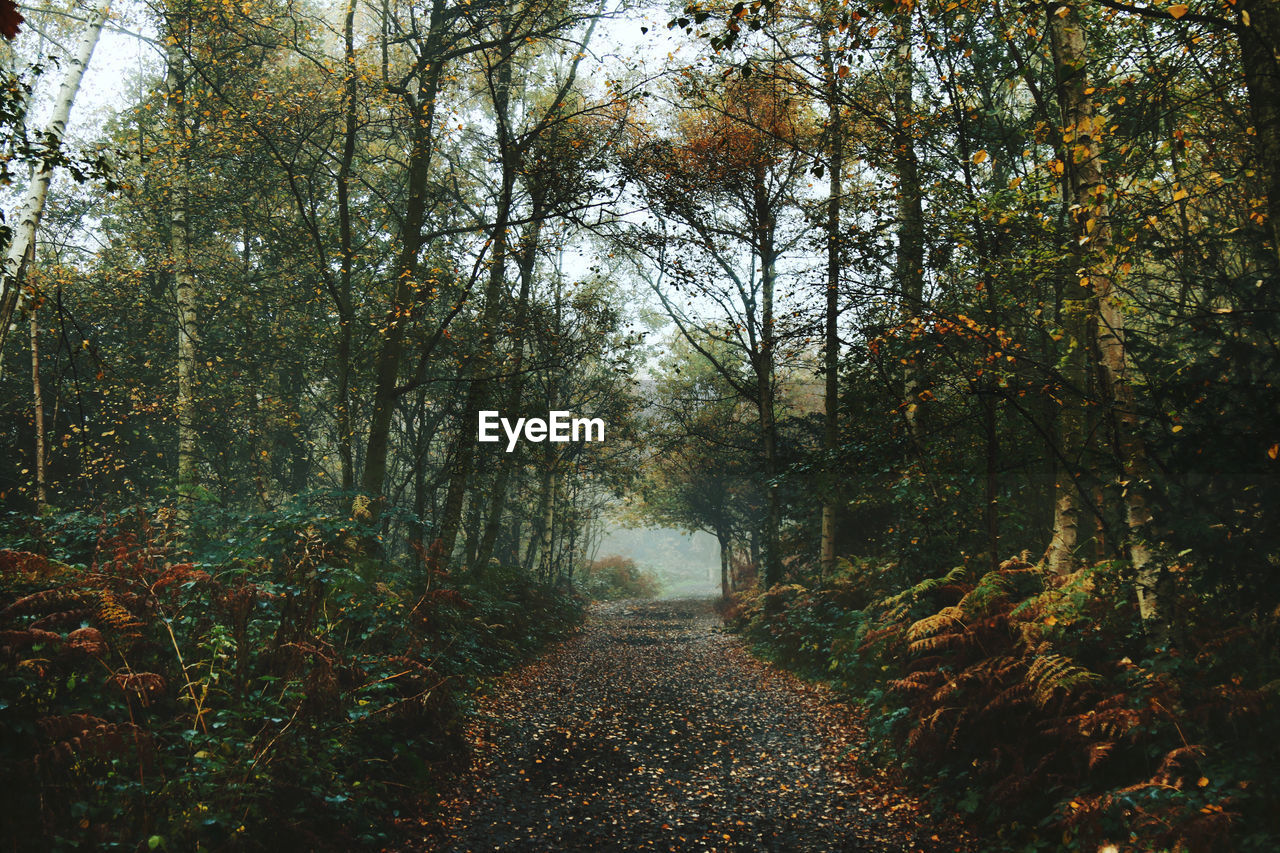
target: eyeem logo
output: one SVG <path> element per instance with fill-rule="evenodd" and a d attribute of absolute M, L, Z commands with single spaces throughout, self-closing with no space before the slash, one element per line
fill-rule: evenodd
<path fill-rule="evenodd" d="M 512 453 L 522 433 L 525 440 L 537 443 L 546 440 L 553 442 L 604 441 L 605 424 L 601 418 L 575 418 L 567 411 L 550 411 L 547 419 L 537 418 L 517 418 L 514 423 L 500 416 L 498 411 L 479 411 L 478 442 L 497 442 L 502 439 L 497 430 L 500 425 L 508 440 L 506 451 Z"/>

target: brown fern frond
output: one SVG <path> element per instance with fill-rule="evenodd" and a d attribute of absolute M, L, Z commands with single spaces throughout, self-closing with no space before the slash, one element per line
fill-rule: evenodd
<path fill-rule="evenodd" d="M 1266 710 L 1268 699 L 1267 693 L 1263 690 L 1242 687 L 1232 684 L 1219 684 L 1212 690 L 1216 698 L 1222 700 L 1221 705 L 1227 717 L 1231 719 L 1242 717 L 1257 717 L 1262 715 Z"/>
<path fill-rule="evenodd" d="M 1092 770 L 1105 761 L 1111 754 L 1116 744 L 1112 741 L 1101 741 L 1090 743 L 1087 748 L 1087 753 L 1088 767 Z"/>
<path fill-rule="evenodd" d="M 965 735 L 966 725 L 974 715 L 972 710 L 967 706 L 961 706 L 957 715 L 951 726 L 951 730 L 946 741 L 946 745 L 947 749 L 954 749 L 959 746 Z"/>
<path fill-rule="evenodd" d="M 962 648 L 974 645 L 976 641 L 976 635 L 971 631 L 950 633 L 942 633 L 928 636 L 910 643 L 908 647 L 909 654 L 918 655 L 952 649 Z"/>
<path fill-rule="evenodd" d="M 15 576 L 26 582 L 31 582 L 53 578 L 65 572 L 68 567 L 41 555 L 28 552 L 0 549 L 0 576 Z"/>
<path fill-rule="evenodd" d="M 39 591 L 19 598 L 0 611 L 0 619 L 9 619 L 18 616 L 56 612 L 54 608 L 67 609 L 68 605 L 80 605 L 89 598 L 85 592 L 66 586 L 61 586 Z"/>
<path fill-rule="evenodd" d="M 918 692 L 931 690 L 940 676 L 935 669 L 927 672 L 913 673 L 902 678 L 890 680 L 887 685 L 893 690 L 903 692 Z"/>
<path fill-rule="evenodd" d="M 52 743 L 32 758 L 36 768 L 63 768 L 86 758 L 108 759 L 126 756 L 134 747 L 142 748 L 144 740 L 141 729 L 131 722 L 113 723 L 87 715 L 70 715 L 65 717 L 49 718 L 37 723 Z"/>
<path fill-rule="evenodd" d="M 61 643 L 63 638 L 57 633 L 39 629 L 27 628 L 29 629 L 8 630 L 0 631 L 0 646 L 15 652 L 29 648 L 37 643 Z"/>
<path fill-rule="evenodd" d="M 83 623 L 93 618 L 96 614 L 96 609 L 85 607 L 57 611 L 41 617 L 30 623 L 29 627 L 47 630 L 54 630 L 71 626 L 79 627 Z"/>
<path fill-rule="evenodd" d="M 95 657 L 100 657 L 107 651 L 107 645 L 100 631 L 92 627 L 82 627 L 69 633 L 66 638 L 66 644 L 67 648 Z"/>
<path fill-rule="evenodd" d="M 167 564 L 158 578 L 152 583 L 150 588 L 153 593 L 161 591 L 167 587 L 177 584 L 198 583 L 209 581 L 211 577 L 207 572 L 201 569 L 196 569 L 192 563 L 181 563 L 177 564 Z"/>
<path fill-rule="evenodd" d="M 71 714 L 42 717 L 36 721 L 37 728 L 48 740 L 61 740 L 79 735 L 98 726 L 107 725 L 107 721 L 99 717 L 87 714 Z"/>
<path fill-rule="evenodd" d="M 1048 731 L 1059 731 L 1066 734 L 1067 730 L 1073 728 L 1084 737 L 1118 741 L 1135 729 L 1149 721 L 1151 713 L 1104 700 L 1099 706 L 1084 713 L 1067 717 L 1062 722 L 1060 727 Z M 1125 697 L 1110 697 L 1113 699 L 1122 699 Z"/>
<path fill-rule="evenodd" d="M 1018 681 L 999 691 L 987 704 L 987 712 L 994 712 L 1024 704 L 1031 698 L 1032 688 L 1024 681 Z"/>
<path fill-rule="evenodd" d="M 947 679 L 943 684 L 942 683 L 930 698 L 930 701 L 935 704 L 943 703 L 955 693 L 967 685 L 968 679 L 961 675 Z"/>
<path fill-rule="evenodd" d="M 123 691 L 136 694 L 144 704 L 148 704 L 152 698 L 164 692 L 167 686 L 167 681 L 161 674 L 150 672 L 137 672 L 129 670 L 117 671 L 110 680 Z"/>
<path fill-rule="evenodd" d="M 941 707 L 924 716 L 920 719 L 919 724 L 924 730 L 931 731 L 938 729 L 956 709 L 949 707 Z"/>
<path fill-rule="evenodd" d="M 901 638 L 904 632 L 903 627 L 898 623 L 893 623 L 872 629 L 866 632 L 857 648 L 858 652 L 864 652 L 869 650 L 875 645 L 882 642 L 890 643 Z"/>
<path fill-rule="evenodd" d="M 1166 785 L 1181 788 L 1190 780 L 1201 776 L 1197 761 L 1204 753 L 1203 746 L 1187 744 L 1174 749 L 1166 753 L 1150 782 L 1157 785 Z"/>
<path fill-rule="evenodd" d="M 98 617 L 103 624 L 124 635 L 136 635 L 145 624 L 136 617 L 134 613 L 121 603 L 116 595 L 109 590 L 100 590 L 98 598 Z"/>
<path fill-rule="evenodd" d="M 936 613 L 915 622 L 907 630 L 907 640 L 914 642 L 948 628 L 958 627 L 963 629 L 967 627 L 961 618 L 964 614 L 960 607 L 950 606 L 943 609 Z"/>
<path fill-rule="evenodd" d="M 1031 662 L 1027 671 L 1027 678 L 1033 689 L 1033 696 L 1038 705 L 1043 708 L 1059 694 L 1069 694 L 1080 687 L 1100 682 L 1102 678 L 1097 674 L 1078 664 L 1068 656 L 1057 654 L 1037 655 Z"/>

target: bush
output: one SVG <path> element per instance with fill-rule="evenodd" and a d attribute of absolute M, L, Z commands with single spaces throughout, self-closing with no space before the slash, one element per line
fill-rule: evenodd
<path fill-rule="evenodd" d="M 1280 661 L 1267 624 L 1190 626 L 1176 650 L 1148 651 L 1121 565 L 1105 563 L 1060 578 L 1015 559 L 991 572 L 956 571 L 895 592 L 884 581 L 895 574 L 892 566 L 852 565 L 817 587 L 781 586 L 736 602 L 736 625 L 787 666 L 832 679 L 867 708 L 868 741 L 884 764 L 903 766 L 945 803 L 988 825 L 992 850 L 1096 850 L 1109 842 L 1130 850 L 1274 850 L 1280 834 L 1274 767 L 1279 766 Z"/>
<path fill-rule="evenodd" d="M 639 568 L 634 560 L 615 555 L 595 561 L 583 571 L 579 585 L 585 595 L 594 600 L 613 600 L 657 597 L 660 590 L 660 581 L 651 571 Z"/>
<path fill-rule="evenodd" d="M 480 585 L 465 585 L 439 569 L 425 550 L 416 569 L 353 559 L 351 547 L 361 532 L 351 520 L 298 511 L 242 518 L 219 542 L 216 561 L 192 560 L 176 551 L 160 516 L 139 514 L 104 525 L 89 565 L 75 565 L 28 552 L 0 551 L 0 770 L 10 792 L 0 811 L 0 831 L 11 849 L 347 849 L 378 847 L 398 808 L 439 784 L 460 752 L 460 716 L 477 679 L 499 671 L 579 621 L 580 601 L 510 571 L 495 572 Z"/>

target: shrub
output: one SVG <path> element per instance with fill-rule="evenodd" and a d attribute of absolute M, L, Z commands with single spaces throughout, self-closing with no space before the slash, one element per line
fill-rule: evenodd
<path fill-rule="evenodd" d="M 579 584 L 584 593 L 593 600 L 612 600 L 656 597 L 660 590 L 660 581 L 651 571 L 638 567 L 634 560 L 615 555 L 595 561 L 582 572 Z"/>
<path fill-rule="evenodd" d="M 884 587 L 893 567 L 849 566 L 816 588 L 786 585 L 737 603 L 737 625 L 778 659 L 795 668 L 830 678 L 865 704 L 870 743 L 885 763 L 904 767 L 947 803 L 988 824 L 991 849 L 1065 849 L 1094 851 L 1109 843 L 1136 850 L 1271 850 L 1280 836 L 1273 769 L 1280 761 L 1276 718 L 1280 665 L 1269 626 L 1193 625 L 1175 650 L 1148 651 L 1121 564 L 1103 563 L 1060 578 L 1022 561 L 1010 560 L 994 571 L 970 572 L 963 568 L 889 594 Z"/>
<path fill-rule="evenodd" d="M 299 511 L 241 518 L 219 543 L 216 562 L 193 560 L 176 550 L 160 516 L 140 514 L 104 526 L 89 565 L 73 565 L 28 552 L 0 550 L 0 773 L 10 783 L 0 825 L 12 849 L 333 849 L 377 847 L 407 794 L 420 795 L 437 785 L 459 753 L 461 713 L 476 679 L 504 668 L 549 638 L 572 628 L 582 613 L 577 599 L 507 571 L 470 586 L 440 571 L 427 551 L 420 570 L 352 560 L 352 520 Z"/>

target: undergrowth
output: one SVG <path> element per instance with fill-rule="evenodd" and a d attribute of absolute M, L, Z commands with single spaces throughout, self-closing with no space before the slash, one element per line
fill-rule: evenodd
<path fill-rule="evenodd" d="M 985 831 L 984 850 L 1274 851 L 1280 843 L 1280 788 L 1273 773 L 1280 764 L 1280 668 L 1274 615 L 1261 614 L 1228 627 L 1197 616 L 1184 620 L 1171 647 L 1152 650 L 1140 627 L 1122 565 L 1103 563 L 1061 578 L 1017 559 L 988 572 L 961 569 L 909 586 L 893 564 L 844 563 L 835 575 L 811 586 L 793 584 L 741 595 L 729 605 L 726 617 L 771 657 L 810 676 L 831 681 L 865 707 L 872 760 L 903 768 L 943 805 L 968 813 Z M 1194 594 L 1185 589 L 1175 612 L 1196 614 Z"/>
<path fill-rule="evenodd" d="M 0 819 L 4 850 L 129 849 L 353 849 L 379 847 L 396 815 L 443 782 L 462 750 L 460 719 L 476 680 L 506 668 L 549 639 L 573 628 L 582 616 L 577 596 L 535 584 L 519 571 L 493 570 L 473 584 L 439 570 L 435 554 L 421 547 L 405 567 L 357 558 L 358 524 L 305 509 L 240 519 L 195 557 L 175 549 L 163 515 L 138 513 L 100 522 L 97 541 L 65 548 L 67 560 L 21 550 L 0 550 L 0 775 L 7 784 Z M 49 536 L 47 540 L 70 545 L 75 536 Z"/>
<path fill-rule="evenodd" d="M 661 590 L 661 583 L 652 571 L 639 567 L 634 560 L 616 555 L 596 560 L 582 570 L 577 582 L 583 593 L 593 600 L 610 601 L 622 599 L 655 598 Z"/>

